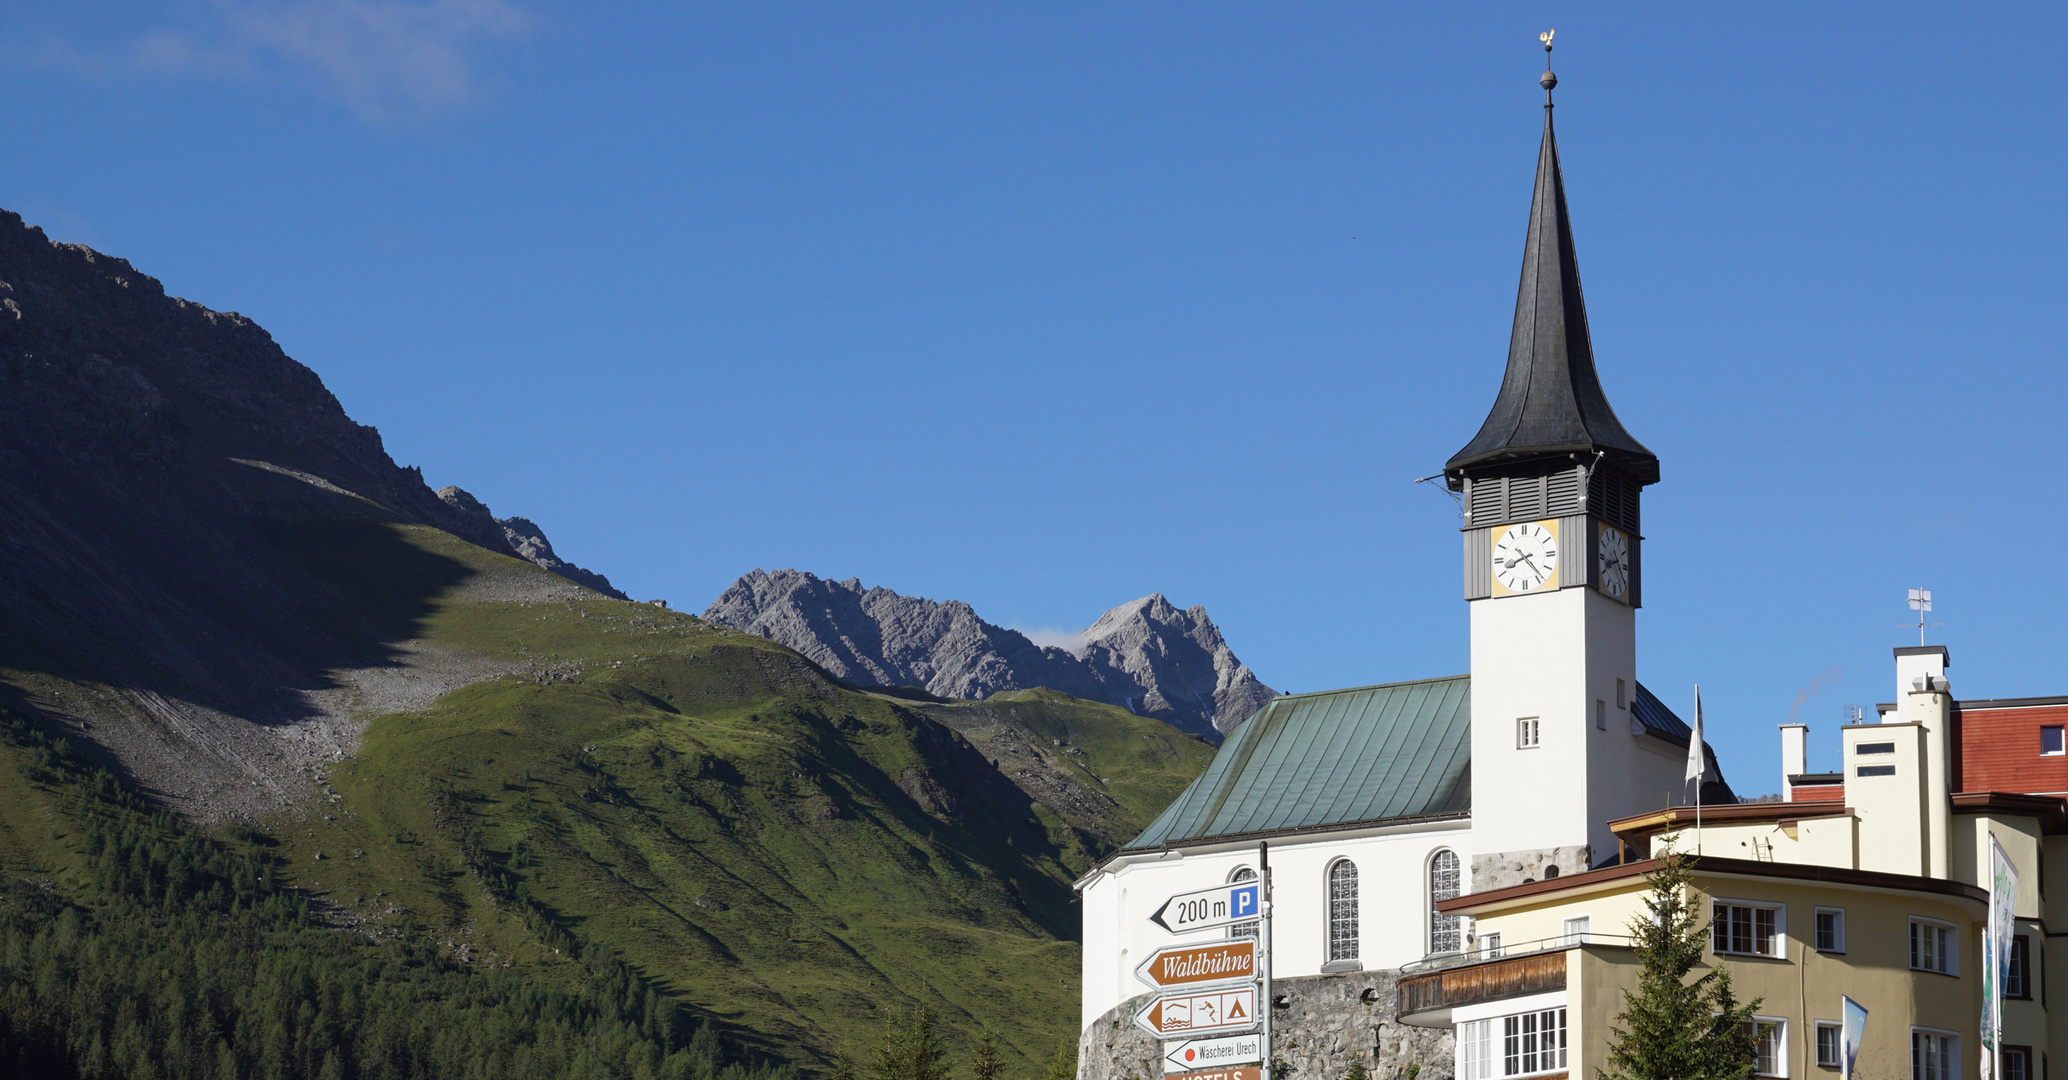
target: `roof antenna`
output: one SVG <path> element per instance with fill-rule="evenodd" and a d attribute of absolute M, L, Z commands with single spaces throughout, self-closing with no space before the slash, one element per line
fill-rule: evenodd
<path fill-rule="evenodd" d="M 1926 622 L 1926 613 L 1932 612 L 1932 595 L 1930 591 L 1921 588 L 1908 590 L 1908 604 L 1911 610 L 1918 612 L 1918 623 L 1912 624 L 1903 624 L 1905 629 L 1914 624 L 1920 635 L 1920 648 L 1925 645 L 1925 628 L 1944 626 L 1942 622 Z"/>
<path fill-rule="evenodd" d="M 1552 42 L 1555 35 L 1555 29 L 1545 31 L 1538 36 L 1543 45 L 1546 55 L 1546 66 L 1544 74 L 1540 77 L 1540 84 L 1546 92 L 1546 109 L 1553 108 L 1551 92 L 1557 83 L 1557 77 L 1552 71 L 1550 65 L 1550 56 L 1553 46 Z"/>

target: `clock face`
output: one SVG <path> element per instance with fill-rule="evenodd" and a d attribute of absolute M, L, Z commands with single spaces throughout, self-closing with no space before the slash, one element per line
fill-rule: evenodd
<path fill-rule="evenodd" d="M 1534 592 L 1555 579 L 1557 567 L 1557 539 L 1555 531 L 1544 522 L 1526 522 L 1510 526 L 1495 538 L 1492 553 L 1492 569 L 1495 580 L 1510 593 Z"/>
<path fill-rule="evenodd" d="M 1627 599 L 1631 572 L 1629 544 L 1627 536 L 1614 527 L 1602 525 L 1599 534 L 1597 566 L 1599 588 L 1609 596 L 1618 599 Z"/>

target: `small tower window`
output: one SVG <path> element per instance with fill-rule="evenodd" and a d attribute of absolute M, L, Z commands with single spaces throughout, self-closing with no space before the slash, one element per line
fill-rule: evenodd
<path fill-rule="evenodd" d="M 1605 700 L 1597 699 L 1595 713 L 1595 724 L 1598 730 L 1607 730 L 1606 704 Z"/>
<path fill-rule="evenodd" d="M 1618 678 L 1616 681 L 1616 706 L 1620 709 L 1627 708 L 1626 685 L 1624 679 Z"/>
<path fill-rule="evenodd" d="M 1359 956 L 1358 923 L 1358 873 L 1355 863 L 1341 859 L 1328 870 L 1328 924 L 1329 932 L 1328 961 L 1356 960 Z"/>
<path fill-rule="evenodd" d="M 1440 902 L 1454 898 L 1461 892 L 1461 869 L 1459 857 L 1448 848 L 1436 852 L 1430 861 L 1428 891 L 1430 907 L 1430 938 L 1429 951 L 1432 955 L 1457 952 L 1463 948 L 1460 916 L 1440 913 L 1435 906 Z"/>
<path fill-rule="evenodd" d="M 1535 717 L 1518 719 L 1518 729 L 1517 746 L 1522 749 L 1535 748 L 1540 745 L 1540 719 Z"/>

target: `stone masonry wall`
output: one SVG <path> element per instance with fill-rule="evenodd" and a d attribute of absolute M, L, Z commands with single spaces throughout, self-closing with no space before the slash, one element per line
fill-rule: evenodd
<path fill-rule="evenodd" d="M 1273 980 L 1273 1052 L 1281 1068 L 1275 1080 L 1338 1080 L 1355 1060 L 1363 1061 L 1373 1080 L 1452 1080 L 1454 1044 L 1450 1030 L 1406 1026 L 1398 1023 L 1397 971 L 1368 971 Z M 1080 1038 L 1078 1080 L 1160 1080 L 1163 1074 L 1160 1042 L 1132 1022 L 1132 1015 L 1148 1001 L 1146 993 L 1102 1015 Z"/>
<path fill-rule="evenodd" d="M 1590 846 L 1580 845 L 1476 855 L 1473 857 L 1471 869 L 1471 892 L 1484 892 L 1559 876 L 1586 872 L 1590 867 Z"/>

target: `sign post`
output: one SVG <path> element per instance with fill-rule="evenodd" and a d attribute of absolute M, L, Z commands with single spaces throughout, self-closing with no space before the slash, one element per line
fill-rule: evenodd
<path fill-rule="evenodd" d="M 1268 841 L 1259 841 L 1259 884 L 1261 888 L 1261 916 L 1259 932 L 1261 1003 L 1261 1051 L 1260 1080 L 1272 1080 L 1271 1015 L 1273 1008 L 1271 973 L 1272 914 L 1271 893 L 1271 873 L 1268 861 Z"/>

